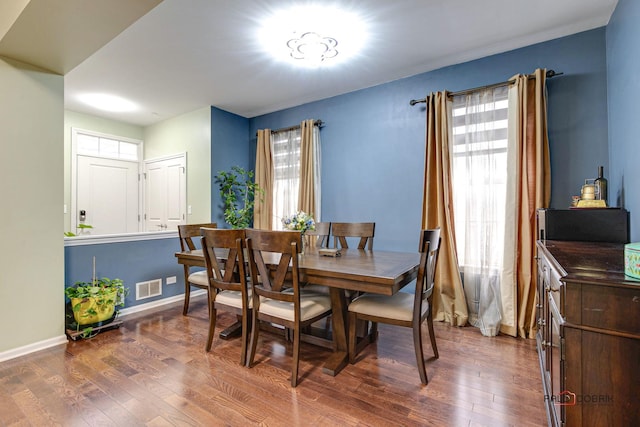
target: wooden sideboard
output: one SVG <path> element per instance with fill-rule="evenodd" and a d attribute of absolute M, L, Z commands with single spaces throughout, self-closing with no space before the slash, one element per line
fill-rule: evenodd
<path fill-rule="evenodd" d="M 640 282 L 624 275 L 624 245 L 615 243 L 602 243 L 546 240 L 538 242 L 538 325 L 537 344 L 549 425 L 556 426 L 640 426 Z"/>

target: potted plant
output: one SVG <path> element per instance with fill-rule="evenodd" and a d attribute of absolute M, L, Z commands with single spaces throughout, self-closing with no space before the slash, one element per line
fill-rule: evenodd
<path fill-rule="evenodd" d="M 117 316 L 119 312 L 118 308 L 124 306 L 125 302 L 125 297 L 128 293 L 128 288 L 124 287 L 124 282 L 120 279 L 100 278 L 96 278 L 95 273 L 95 258 L 93 278 L 90 282 L 77 282 L 73 285 L 65 288 L 65 294 L 70 301 L 70 310 L 72 314 L 68 314 L 68 317 L 74 319 L 68 323 L 69 329 L 75 329 L 76 332 L 80 332 L 80 327 L 83 327 L 81 337 L 87 337 L 96 335 L 92 333 L 95 327 L 104 325 L 112 322 Z"/>
<path fill-rule="evenodd" d="M 224 219 L 233 229 L 248 228 L 252 221 L 256 195 L 264 195 L 264 190 L 260 188 L 258 184 L 254 182 L 254 175 L 253 171 L 248 171 L 238 166 L 233 166 L 230 171 L 219 171 L 214 179 L 218 183 L 224 206 Z"/>
<path fill-rule="evenodd" d="M 65 237 L 75 237 L 81 233 L 82 232 L 78 230 L 92 229 L 93 227 L 92 225 L 81 223 L 79 223 L 76 227 L 76 233 L 70 232 L 72 231 L 64 232 Z"/>

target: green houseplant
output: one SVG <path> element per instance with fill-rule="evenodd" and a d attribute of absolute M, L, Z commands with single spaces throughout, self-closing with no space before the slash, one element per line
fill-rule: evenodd
<path fill-rule="evenodd" d="M 86 338 L 92 336 L 94 327 L 112 322 L 118 316 L 119 308 L 124 306 L 128 290 L 121 279 L 97 278 L 95 272 L 95 257 L 93 263 L 93 277 L 91 281 L 85 282 L 77 282 L 73 285 L 65 288 L 65 295 L 69 299 L 68 328 L 80 333 L 80 328 L 83 327 L 81 336 Z"/>
<path fill-rule="evenodd" d="M 79 230 L 92 229 L 93 227 L 92 225 L 81 223 L 79 223 L 76 227 L 76 233 L 70 232 L 72 231 L 64 232 L 65 237 L 74 237 L 80 234 Z"/>
<path fill-rule="evenodd" d="M 89 282 L 77 282 L 73 285 L 65 288 L 65 295 L 70 299 L 71 310 L 73 314 L 73 321 L 69 322 L 69 327 L 79 332 L 82 326 L 82 337 L 91 337 L 94 327 L 115 319 L 119 311 L 118 308 L 124 306 L 124 297 L 128 294 L 128 290 L 121 279 L 110 279 L 105 277 L 93 280 Z"/>
<path fill-rule="evenodd" d="M 239 229 L 248 227 L 252 223 L 254 207 L 256 198 L 265 193 L 254 180 L 254 172 L 238 166 L 233 166 L 230 171 L 219 171 L 214 179 L 220 188 L 220 194 L 223 200 L 224 214 L 224 219 L 232 228 Z"/>

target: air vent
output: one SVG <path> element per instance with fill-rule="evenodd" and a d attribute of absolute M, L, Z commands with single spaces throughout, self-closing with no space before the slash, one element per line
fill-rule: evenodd
<path fill-rule="evenodd" d="M 136 300 L 144 299 L 162 295 L 162 279 L 156 279 L 149 281 L 136 283 Z"/>

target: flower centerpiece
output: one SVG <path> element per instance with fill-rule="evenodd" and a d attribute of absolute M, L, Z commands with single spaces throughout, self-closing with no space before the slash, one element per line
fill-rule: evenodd
<path fill-rule="evenodd" d="M 302 247 L 301 252 L 304 252 L 304 235 L 307 230 L 315 230 L 315 222 L 312 215 L 308 214 L 303 211 L 298 211 L 298 212 L 290 216 L 282 218 L 282 222 L 284 229 L 289 230 L 296 230 L 301 232 L 302 236 Z"/>

